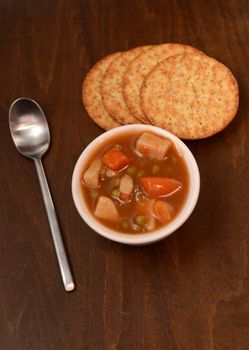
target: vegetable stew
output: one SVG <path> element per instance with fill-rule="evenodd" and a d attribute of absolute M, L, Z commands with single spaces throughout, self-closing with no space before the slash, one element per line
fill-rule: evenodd
<path fill-rule="evenodd" d="M 155 230 L 171 222 L 180 211 L 187 196 L 189 185 L 189 175 L 184 159 L 178 152 L 174 144 L 166 138 L 147 132 L 141 133 L 129 133 L 114 137 L 105 144 L 101 144 L 92 155 L 82 173 L 82 188 L 85 200 L 91 212 L 101 223 L 114 230 L 125 233 L 143 233 Z"/>

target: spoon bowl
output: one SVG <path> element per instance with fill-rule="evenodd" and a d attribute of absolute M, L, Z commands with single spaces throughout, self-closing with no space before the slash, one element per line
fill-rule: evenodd
<path fill-rule="evenodd" d="M 47 151 L 50 143 L 50 135 L 48 125 L 44 114 L 41 108 L 34 100 L 26 98 L 19 98 L 12 103 L 9 112 L 9 123 L 11 135 L 17 150 L 23 155 L 34 160 L 40 184 L 44 202 L 48 218 L 54 245 L 59 265 L 64 286 L 66 291 L 72 291 L 75 287 L 62 239 L 54 206 L 46 178 L 41 160 L 42 155 Z"/>
<path fill-rule="evenodd" d="M 25 156 L 32 158 L 40 158 L 47 150 L 49 146 L 50 142 L 50 135 L 48 125 L 44 114 L 42 110 L 38 104 L 34 101 L 30 99 L 26 98 L 20 98 L 13 102 L 10 108 L 9 117 L 10 129 L 12 137 L 18 151 Z"/>

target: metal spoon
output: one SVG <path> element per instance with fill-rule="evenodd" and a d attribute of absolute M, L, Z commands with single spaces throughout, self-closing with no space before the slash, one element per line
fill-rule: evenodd
<path fill-rule="evenodd" d="M 48 125 L 44 114 L 41 108 L 34 100 L 26 98 L 19 98 L 12 103 L 9 112 L 9 123 L 11 135 L 17 150 L 23 155 L 34 160 L 40 184 L 44 202 L 50 226 L 55 249 L 65 290 L 68 291 L 72 291 L 75 287 L 73 279 L 62 240 L 53 203 L 44 171 L 41 160 L 42 155 L 47 151 L 50 143 L 50 135 Z"/>

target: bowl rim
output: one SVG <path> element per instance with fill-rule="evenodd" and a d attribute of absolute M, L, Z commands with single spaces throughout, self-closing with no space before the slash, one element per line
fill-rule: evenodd
<path fill-rule="evenodd" d="M 120 126 L 103 133 L 90 142 L 80 155 L 75 165 L 73 172 L 71 188 L 74 203 L 79 214 L 89 227 L 102 236 L 113 241 L 130 245 L 143 245 L 157 242 L 165 238 L 177 230 L 189 218 L 195 207 L 199 196 L 200 188 L 200 175 L 197 163 L 190 149 L 176 136 L 168 131 L 152 125 L 134 124 L 129 124 L 131 125 Z M 187 197 L 181 209 L 177 215 L 169 224 L 151 232 L 145 233 L 140 233 L 136 235 L 133 233 L 123 233 L 110 229 L 97 220 L 90 211 L 85 203 L 81 189 L 81 183 L 80 178 L 84 164 L 90 158 L 92 154 L 101 143 L 106 143 L 106 140 L 120 133 L 125 133 L 130 131 L 135 131 L 140 132 L 149 131 L 159 136 L 163 136 L 169 138 L 175 145 L 179 153 L 183 156 L 187 166 L 189 175 L 189 189 Z"/>

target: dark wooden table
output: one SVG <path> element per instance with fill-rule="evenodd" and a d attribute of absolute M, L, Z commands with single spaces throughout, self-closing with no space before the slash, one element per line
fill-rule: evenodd
<path fill-rule="evenodd" d="M 1 144 L 0 161 L 1 170 L 0 249 L 0 350 L 86 349 L 93 350 L 175 350 L 247 350 L 249 346 L 249 276 L 248 272 L 249 204 L 249 109 L 248 104 L 249 74 L 249 4 L 247 0 L 215 1 L 162 1 L 108 0 L 96 1 L 2 0 L 0 4 L 0 72 L 1 94 L 0 119 Z M 201 171 L 201 193 L 197 208 L 184 226 L 166 240 L 154 245 L 136 248 L 113 243 L 97 235 L 81 220 L 73 204 L 70 185 L 73 168 L 78 156 L 87 144 L 102 132 L 87 116 L 81 102 L 81 84 L 86 73 L 93 64 L 107 53 L 153 43 L 178 42 L 191 44 L 223 62 L 232 70 L 238 81 L 240 89 L 240 106 L 238 115 L 229 127 L 221 133 L 209 139 L 187 143 L 196 157 Z M 52 134 L 51 148 L 44 160 L 45 167 L 78 288 L 69 294 L 63 290 L 34 165 L 16 152 L 9 133 L 8 110 L 12 101 L 21 96 L 32 97 L 40 103 L 46 114 Z"/>

